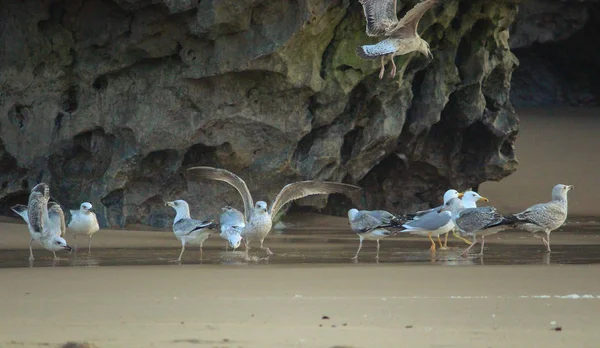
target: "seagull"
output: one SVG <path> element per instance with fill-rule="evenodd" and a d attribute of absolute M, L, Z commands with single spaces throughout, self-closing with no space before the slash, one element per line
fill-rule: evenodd
<path fill-rule="evenodd" d="M 399 227 L 401 224 L 396 216 L 386 211 L 380 210 L 371 211 L 365 210 L 360 211 L 353 208 L 348 211 L 348 216 L 351 228 L 359 237 L 359 246 L 355 256 L 351 259 L 357 260 L 364 239 L 369 240 L 375 240 L 377 243 L 377 253 L 376 257 L 378 260 L 380 245 L 379 240 L 391 235 L 395 235 L 396 234 L 385 229 L 388 227 Z"/>
<path fill-rule="evenodd" d="M 430 251 L 435 253 L 436 249 L 435 242 L 433 241 L 432 236 L 437 236 L 440 244 L 440 248 L 443 248 L 439 236 L 449 232 L 455 227 L 454 223 L 452 219 L 452 215 L 450 211 L 444 211 L 440 212 L 434 211 L 421 216 L 418 220 L 412 220 L 402 225 L 405 229 L 399 232 L 406 232 L 417 235 L 426 236 L 430 239 L 431 243 Z"/>
<path fill-rule="evenodd" d="M 211 230 L 215 229 L 217 225 L 211 221 L 202 221 L 193 219 L 190 217 L 189 206 L 187 202 L 183 200 L 174 200 L 176 201 L 166 202 L 165 205 L 173 208 L 176 212 L 173 224 L 173 231 L 177 239 L 181 241 L 182 247 L 179 258 L 173 262 L 180 262 L 185 249 L 185 244 L 200 245 L 201 258 L 203 250 L 202 249 L 204 241 L 211 235 Z"/>
<path fill-rule="evenodd" d="M 200 178 L 225 182 L 234 187 L 241 195 L 244 205 L 244 221 L 245 225 L 242 232 L 242 236 L 246 244 L 246 251 L 249 251 L 249 243 L 252 239 L 260 241 L 260 248 L 266 251 L 268 256 L 274 255 L 268 247 L 263 246 L 264 240 L 272 228 L 272 219 L 286 203 L 298 199 L 308 196 L 317 194 L 348 193 L 361 188 L 353 185 L 331 182 L 309 181 L 302 181 L 289 184 L 282 188 L 268 210 L 267 203 L 263 201 L 259 201 L 254 204 L 252 197 L 245 182 L 239 177 L 230 171 L 223 169 L 211 167 L 193 167 L 188 169 L 189 172 Z"/>
<path fill-rule="evenodd" d="M 477 208 L 477 202 L 482 201 L 489 202 L 489 199 L 478 194 L 478 193 L 471 190 L 468 190 L 464 192 L 459 194 L 458 198 L 462 199 L 462 204 L 464 208 Z M 457 233 L 457 229 L 456 228 L 452 230 L 453 236 L 463 241 L 467 244 L 472 244 L 472 242 L 464 238 Z M 447 240 L 448 234 L 446 234 L 445 244 L 444 247 L 447 247 Z"/>
<path fill-rule="evenodd" d="M 49 202 L 49 189 L 48 185 L 44 183 L 39 183 L 31 191 L 26 209 L 23 205 L 14 206 L 12 210 L 21 216 L 27 223 L 31 238 L 29 245 L 30 253 L 29 260 L 34 261 L 32 249 L 32 244 L 34 240 L 39 241 L 44 248 L 53 252 L 55 261 L 59 259 L 54 252 L 64 250 L 71 251 L 72 249 L 63 237 L 65 233 L 64 213 L 58 204 L 54 202 Z"/>
<path fill-rule="evenodd" d="M 462 233 L 468 235 L 473 236 L 473 243 L 460 255 L 465 256 L 469 251 L 477 242 L 477 236 L 481 237 L 481 250 L 479 255 L 483 255 L 485 241 L 485 237 L 491 235 L 495 234 L 516 224 L 517 219 L 513 218 L 508 218 L 499 213 L 496 208 L 491 206 L 471 208 L 465 208 L 464 204 L 459 198 L 454 198 L 448 202 L 442 211 L 451 211 L 452 217 L 457 229 Z"/>
<path fill-rule="evenodd" d="M 76 235 L 79 234 L 87 235 L 89 240 L 88 243 L 88 253 L 91 253 L 91 249 L 92 235 L 99 230 L 99 225 L 94 211 L 92 208 L 92 204 L 88 202 L 83 202 L 80 206 L 80 210 L 70 210 L 71 216 L 71 220 L 68 225 L 69 230 L 71 231 L 75 241 L 76 239 Z M 75 245 L 75 249 L 77 249 L 77 245 Z"/>
<path fill-rule="evenodd" d="M 513 215 L 517 220 L 527 222 L 521 225 L 521 228 L 529 232 L 533 233 L 534 237 L 541 238 L 544 245 L 546 246 L 547 252 L 551 252 L 550 241 L 550 233 L 564 224 L 566 220 L 568 212 L 568 202 L 567 193 L 575 187 L 571 185 L 558 184 L 553 187 L 552 194 L 552 200 L 548 202 L 534 205 L 519 213 Z M 540 235 L 545 232 L 546 236 Z"/>
<path fill-rule="evenodd" d="M 415 213 L 409 215 L 413 220 L 417 220 L 421 217 L 429 213 L 434 212 L 439 212 L 445 205 L 448 201 L 454 198 L 458 198 L 462 197 L 463 193 L 459 193 L 456 189 L 449 189 L 444 193 L 443 200 L 443 204 L 437 207 L 425 210 L 419 211 Z M 447 245 L 448 233 L 445 233 L 445 241 L 443 247 L 439 236 L 438 234 L 438 241 L 442 250 L 447 249 Z M 470 244 L 471 242 L 455 234 L 456 237 Z"/>
<path fill-rule="evenodd" d="M 397 0 L 359 0 L 363 7 L 366 23 L 366 34 L 371 37 L 382 36 L 386 36 L 386 39 L 373 45 L 365 45 L 357 47 L 357 52 L 358 56 L 364 59 L 375 59 L 380 58 L 381 62 L 381 67 L 379 77 L 382 80 L 385 69 L 384 58 L 389 56 L 392 64 L 391 77 L 395 76 L 397 70 L 394 60 L 395 56 L 407 54 L 414 51 L 419 52 L 431 59 L 433 58 L 428 42 L 422 39 L 417 32 L 419 22 L 423 15 L 433 6 L 437 3 L 437 0 L 425 0 L 415 5 L 399 22 L 397 18 L 396 5 Z"/>
<path fill-rule="evenodd" d="M 234 208 L 229 205 L 222 208 L 222 212 L 220 216 L 220 228 L 221 230 L 220 237 L 227 240 L 226 247 L 230 246 L 234 251 L 240 246 L 242 238 L 241 233 L 245 225 L 244 219 L 244 215 L 238 210 Z"/>

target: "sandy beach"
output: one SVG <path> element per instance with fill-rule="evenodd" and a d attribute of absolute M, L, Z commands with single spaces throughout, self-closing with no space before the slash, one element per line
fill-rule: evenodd
<path fill-rule="evenodd" d="M 459 257 L 466 244 L 451 238 L 450 249 L 430 254 L 426 238 L 411 236 L 389 238 L 381 242 L 380 260 L 375 260 L 375 243 L 366 241 L 357 264 L 350 261 L 358 245 L 358 237 L 349 231 L 347 218 L 310 214 L 285 216 L 286 231 L 273 230 L 266 241 L 276 255 L 265 261 L 257 252 L 248 260 L 243 252 L 224 252 L 225 242 L 215 235 L 207 241 L 202 259 L 196 247 L 186 249 L 182 264 L 169 262 L 178 256 L 180 245 L 169 229 L 160 230 L 131 225 L 125 230 L 104 229 L 95 234 L 91 254 L 87 254 L 87 239 L 78 237 L 79 250 L 71 254 L 58 253 L 63 260 L 52 262 L 51 253 L 34 244 L 35 262 L 27 262 L 29 234 L 19 218 L 3 218 L 0 224 L 0 293 L 4 295 L 0 320 L 0 347 L 232 347 L 357 347 L 597 347 L 600 336 L 595 318 L 600 310 L 600 220 L 595 200 L 600 194 L 595 184 L 600 163 L 594 153 L 600 141 L 594 134 L 600 124 L 590 116 L 597 111 L 588 108 L 587 112 L 568 110 L 549 116 L 547 111 L 533 111 L 522 116 L 522 131 L 516 147 L 520 163 L 518 172 L 499 183 L 484 183 L 479 191 L 503 212 L 513 212 L 550 198 L 550 188 L 558 182 L 576 185 L 569 202 L 571 216 L 566 225 L 552 234 L 553 254 L 545 253 L 539 239 L 518 231 L 509 231 L 487 238 L 484 257 Z M 566 129 L 574 136 L 561 136 Z"/>

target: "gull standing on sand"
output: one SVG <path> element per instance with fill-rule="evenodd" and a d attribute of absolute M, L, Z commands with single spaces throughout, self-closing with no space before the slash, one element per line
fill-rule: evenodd
<path fill-rule="evenodd" d="M 439 212 L 445 205 L 448 201 L 454 198 L 460 198 L 463 194 L 454 189 L 449 189 L 444 193 L 443 200 L 443 204 L 437 207 L 425 210 L 419 211 L 415 213 L 409 215 L 413 220 L 417 220 L 421 217 L 429 213 L 434 212 Z M 438 234 L 438 241 L 442 250 L 447 249 L 447 245 L 448 233 L 445 233 L 445 239 L 443 247 L 439 236 Z M 470 244 L 471 242 L 455 234 L 455 238 L 456 237 Z"/>
<path fill-rule="evenodd" d="M 41 183 L 32 188 L 29 198 L 27 207 L 20 205 L 13 207 L 13 211 L 17 212 L 27 223 L 31 238 L 29 245 L 30 253 L 29 260 L 33 261 L 32 243 L 36 239 L 46 249 L 53 252 L 55 261 L 59 259 L 54 252 L 61 250 L 71 251 L 72 249 L 67 243 L 65 239 L 61 237 L 65 233 L 64 224 L 64 214 L 59 205 L 53 202 L 50 203 L 50 209 L 48 208 L 50 195 L 48 184 Z"/>
<path fill-rule="evenodd" d="M 259 201 L 254 204 L 252 197 L 245 182 L 239 177 L 233 173 L 224 169 L 209 167 L 194 167 L 187 169 L 190 173 L 200 178 L 225 182 L 232 186 L 238 191 L 242 198 L 244 206 L 244 219 L 245 225 L 243 229 L 242 236 L 246 244 L 246 251 L 249 251 L 249 243 L 252 239 L 260 241 L 260 248 L 266 251 L 268 256 L 273 254 L 268 247 L 263 246 L 264 240 L 272 228 L 272 219 L 286 203 L 298 199 L 308 196 L 318 194 L 347 193 L 361 189 L 357 186 L 333 182 L 307 181 L 301 181 L 286 185 L 278 194 L 268 210 L 267 203 L 263 201 Z"/>
<path fill-rule="evenodd" d="M 386 211 L 380 210 L 373 211 L 363 210 L 360 211 L 353 208 L 348 211 L 348 216 L 351 228 L 359 237 L 359 246 L 355 255 L 352 259 L 357 260 L 364 239 L 369 240 L 375 240 L 377 243 L 377 251 L 376 258 L 379 259 L 380 239 L 396 234 L 389 231 L 385 227 L 400 227 L 401 223 L 396 216 Z"/>
<path fill-rule="evenodd" d="M 516 219 L 512 218 L 507 218 L 497 212 L 496 208 L 490 206 L 474 208 L 465 208 L 464 204 L 460 199 L 454 198 L 448 202 L 442 211 L 450 211 L 457 229 L 462 233 L 473 237 L 473 242 L 461 255 L 466 255 L 469 251 L 477 242 L 477 236 L 481 237 L 481 250 L 479 255 L 483 255 L 485 241 L 485 237 L 491 235 L 495 234 L 505 229 L 512 227 L 516 223 Z"/>
<path fill-rule="evenodd" d="M 222 208 L 222 212 L 220 216 L 220 228 L 221 230 L 220 237 L 226 240 L 226 251 L 229 245 L 234 251 L 240 246 L 242 238 L 241 234 L 245 226 L 244 219 L 244 215 L 238 210 L 234 208 L 229 205 Z"/>
<path fill-rule="evenodd" d="M 537 238 L 541 238 L 543 243 L 547 247 L 547 252 L 551 252 L 550 241 L 550 233 L 564 224 L 566 220 L 568 212 L 568 201 L 567 197 L 568 191 L 572 190 L 574 186 L 570 185 L 558 184 L 553 187 L 552 194 L 552 200 L 548 202 L 534 205 L 519 213 L 513 215 L 517 220 L 525 222 L 520 228 L 532 233 Z M 541 234 L 545 232 L 545 236 Z"/>
<path fill-rule="evenodd" d="M 472 190 L 468 190 L 458 195 L 461 200 L 463 208 L 477 208 L 477 202 L 483 200 L 481 201 L 489 202 L 488 198 L 482 196 Z M 457 229 L 456 228 L 452 230 L 453 236 L 463 241 L 467 244 L 472 244 L 472 242 L 464 238 L 457 233 Z M 447 243 L 448 233 L 446 236 L 444 248 L 447 248 Z"/>
<path fill-rule="evenodd" d="M 182 247 L 179 258 L 173 262 L 180 262 L 185 249 L 185 244 L 200 245 L 200 252 L 202 258 L 203 249 L 202 249 L 204 241 L 211 235 L 211 230 L 216 229 L 216 224 L 211 221 L 203 221 L 192 219 L 190 216 L 189 206 L 187 202 L 183 200 L 175 200 L 164 204 L 173 208 L 176 212 L 173 224 L 173 231 L 178 240 L 181 241 Z"/>
<path fill-rule="evenodd" d="M 394 60 L 395 56 L 407 54 L 414 51 L 419 52 L 431 59 L 433 58 L 428 42 L 422 39 L 417 32 L 419 22 L 423 15 L 433 6 L 437 3 L 437 0 L 425 0 L 415 5 L 399 22 L 397 18 L 396 6 L 397 0 L 358 0 L 362 4 L 366 22 L 366 34 L 371 37 L 382 36 L 386 36 L 386 39 L 373 45 L 365 45 L 357 47 L 357 52 L 358 56 L 364 59 L 375 59 L 380 58 L 381 62 L 381 67 L 379 77 L 382 80 L 385 69 L 385 65 L 384 58 L 389 57 L 391 58 L 392 67 L 391 76 L 395 76 L 397 70 Z"/>
<path fill-rule="evenodd" d="M 436 252 L 436 246 L 432 236 L 437 236 L 440 244 L 440 248 L 443 248 L 439 236 L 449 232 L 455 227 L 454 223 L 452 219 L 452 215 L 450 211 L 443 211 L 439 213 L 437 211 L 433 211 L 422 216 L 416 220 L 412 220 L 402 225 L 405 229 L 399 232 L 406 232 L 417 235 L 426 236 L 430 239 L 431 243 L 430 252 Z"/>
<path fill-rule="evenodd" d="M 72 232 L 74 240 L 76 241 L 76 235 L 79 234 L 88 236 L 88 253 L 92 253 L 91 252 L 92 235 L 99 230 L 99 226 L 95 212 L 92 208 L 92 204 L 88 202 L 83 202 L 80 206 L 80 210 L 70 210 L 71 216 L 71 220 L 68 225 L 68 229 Z M 77 251 L 77 245 L 75 241 L 75 248 Z"/>

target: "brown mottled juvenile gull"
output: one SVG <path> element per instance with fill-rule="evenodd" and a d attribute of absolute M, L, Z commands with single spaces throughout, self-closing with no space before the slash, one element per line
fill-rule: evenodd
<path fill-rule="evenodd" d="M 481 237 L 481 250 L 479 255 L 483 255 L 485 241 L 485 237 L 491 235 L 495 234 L 514 225 L 517 220 L 513 218 L 507 218 L 497 212 L 496 208 L 490 206 L 473 208 L 465 208 L 462 200 L 455 198 L 450 200 L 441 211 L 450 211 L 456 227 L 462 234 L 472 236 L 473 242 L 461 255 L 466 255 L 471 248 L 477 243 L 477 236 Z"/>
<path fill-rule="evenodd" d="M 564 224 L 566 220 L 568 212 L 568 201 L 567 197 L 568 191 L 574 189 L 572 185 L 557 184 L 553 187 L 552 194 L 552 200 L 548 202 L 534 205 L 519 213 L 512 215 L 519 220 L 527 222 L 521 225 L 521 228 L 532 233 L 536 238 L 541 238 L 543 243 L 547 247 L 547 252 L 551 252 L 550 241 L 550 233 Z M 545 236 L 540 234 L 545 232 Z"/>
<path fill-rule="evenodd" d="M 386 39 L 373 45 L 365 45 L 357 47 L 357 54 L 364 59 L 375 59 L 380 58 L 381 62 L 381 67 L 379 77 L 382 80 L 385 69 L 384 57 L 391 57 L 392 68 L 391 77 L 395 76 L 396 72 L 396 66 L 394 60 L 394 56 L 403 55 L 415 51 L 419 52 L 429 58 L 433 58 L 428 42 L 422 39 L 417 32 L 419 22 L 423 15 L 433 6 L 437 3 L 437 0 L 425 0 L 415 5 L 399 22 L 397 18 L 396 5 L 397 0 L 359 0 L 363 7 L 366 23 L 366 34 L 369 36 L 386 36 Z"/>
<path fill-rule="evenodd" d="M 54 202 L 49 202 L 50 193 L 48 185 L 44 183 L 40 183 L 31 190 L 27 206 L 21 205 L 13 206 L 11 209 L 21 216 L 27 223 L 31 238 L 29 246 L 30 250 L 29 260 L 33 261 L 32 243 L 36 239 L 46 249 L 53 252 L 55 261 L 59 259 L 54 252 L 61 250 L 71 251 L 72 249 L 63 237 L 65 235 L 64 214 L 62 210 L 58 204 Z"/>
<path fill-rule="evenodd" d="M 216 228 L 216 224 L 211 221 L 204 221 L 192 219 L 190 216 L 189 205 L 185 200 L 175 200 L 164 204 L 173 208 L 176 212 L 173 224 L 173 231 L 177 239 L 181 241 L 182 247 L 179 257 L 175 262 L 180 262 L 185 249 L 185 244 L 191 244 L 200 245 L 201 258 L 202 257 L 203 249 L 202 249 L 204 241 L 210 236 L 212 231 Z"/>
<path fill-rule="evenodd" d="M 353 208 L 348 211 L 348 216 L 351 228 L 359 237 L 359 246 L 355 255 L 352 259 L 357 259 L 364 239 L 369 240 L 375 240 L 377 243 L 377 253 L 376 258 L 379 258 L 379 253 L 380 245 L 379 240 L 396 233 L 387 230 L 386 227 L 398 227 L 401 225 L 401 221 L 395 216 L 387 211 L 379 210 L 372 211 L 364 210 L 358 210 Z"/>
<path fill-rule="evenodd" d="M 349 193 L 361 188 L 351 185 L 333 182 L 307 181 L 301 181 L 286 185 L 278 194 L 268 210 L 267 203 L 263 201 L 259 201 L 254 204 L 252 197 L 245 182 L 239 177 L 233 173 L 224 169 L 209 167 L 193 167 L 188 169 L 191 174 L 199 178 L 226 182 L 237 190 L 240 194 L 242 198 L 244 206 L 244 214 L 245 224 L 242 235 L 246 244 L 246 250 L 248 250 L 250 240 L 256 240 L 260 241 L 260 248 L 266 251 L 269 256 L 273 254 L 269 248 L 263 246 L 264 240 L 272 228 L 272 219 L 286 203 L 311 195 L 338 193 Z"/>

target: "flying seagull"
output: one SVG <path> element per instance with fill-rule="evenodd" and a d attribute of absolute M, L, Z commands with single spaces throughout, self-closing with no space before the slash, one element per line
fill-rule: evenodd
<path fill-rule="evenodd" d="M 252 197 L 246 184 L 242 179 L 233 173 L 224 169 L 209 167 L 193 167 L 188 169 L 190 173 L 199 178 L 226 182 L 235 188 L 240 194 L 242 198 L 244 206 L 244 219 L 245 224 L 242 235 L 246 244 L 246 250 L 248 251 L 250 240 L 256 240 L 260 241 L 260 248 L 266 251 L 268 256 L 273 254 L 269 248 L 263 246 L 264 240 L 272 228 L 272 219 L 286 203 L 301 198 L 312 195 L 338 193 L 349 193 L 361 188 L 351 185 L 333 182 L 307 181 L 302 181 L 289 184 L 282 188 L 268 210 L 267 203 L 263 201 L 259 201 L 254 204 Z"/>
<path fill-rule="evenodd" d="M 364 239 L 369 240 L 375 240 L 377 243 L 377 252 L 376 257 L 378 260 L 380 245 L 379 240 L 388 236 L 396 234 L 386 229 L 387 227 L 400 227 L 402 223 L 397 217 L 387 211 L 379 210 L 372 211 L 364 210 L 358 210 L 353 208 L 348 211 L 348 216 L 351 228 L 359 237 L 359 246 L 355 255 L 352 259 L 357 260 Z"/>
<path fill-rule="evenodd" d="M 211 221 L 203 221 L 192 219 L 190 216 L 189 206 L 187 202 L 183 200 L 174 200 L 176 201 L 166 202 L 165 205 L 173 208 L 176 212 L 173 224 L 173 231 L 178 240 L 181 241 L 182 247 L 179 257 L 175 262 L 180 262 L 185 249 L 185 244 L 200 245 L 201 258 L 203 250 L 202 249 L 204 241 L 211 235 L 211 230 L 216 229 L 216 224 Z"/>
<path fill-rule="evenodd" d="M 417 30 L 419 22 L 423 15 L 433 6 L 437 3 L 437 0 L 425 0 L 415 5 L 399 22 L 397 18 L 396 5 L 397 0 L 359 0 L 363 7 L 366 21 L 366 34 L 369 36 L 386 36 L 386 39 L 373 45 L 365 45 L 357 47 L 357 54 L 364 59 L 375 59 L 380 58 L 381 62 L 381 67 L 379 78 L 382 79 L 385 69 L 384 57 L 391 57 L 392 68 L 391 77 L 395 76 L 396 72 L 396 66 L 394 60 L 394 56 L 403 55 L 415 51 L 419 52 L 429 58 L 433 58 L 428 42 L 422 39 L 418 34 Z"/>
<path fill-rule="evenodd" d="M 73 233 L 74 240 L 76 240 L 76 234 L 84 235 L 88 235 L 88 253 L 91 253 L 91 249 L 92 235 L 99 230 L 99 226 L 95 212 L 92 208 L 92 204 L 88 202 L 83 202 L 80 206 L 80 210 L 70 210 L 71 216 L 71 220 L 68 226 L 69 230 Z"/>
<path fill-rule="evenodd" d="M 541 238 L 544 245 L 546 246 L 547 252 L 551 252 L 550 243 L 550 233 L 564 224 L 566 220 L 568 211 L 568 204 L 567 193 L 574 187 L 571 185 L 558 184 L 553 187 L 552 194 L 552 200 L 548 202 L 534 205 L 528 208 L 524 211 L 513 215 L 517 220 L 528 222 L 521 225 L 521 228 L 532 233 L 537 238 Z M 545 232 L 546 236 L 540 235 Z"/>

